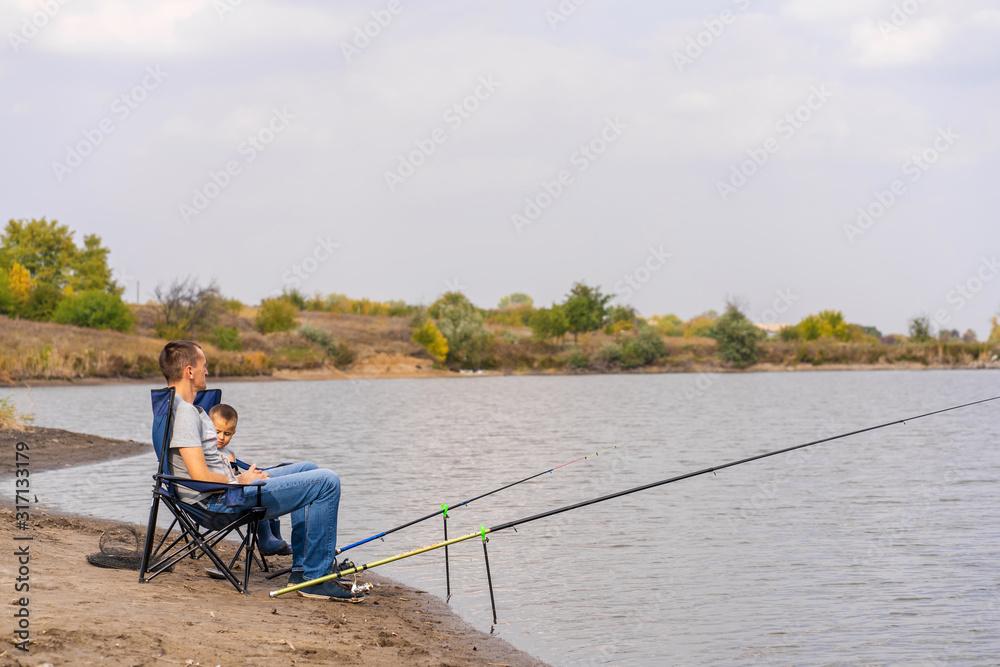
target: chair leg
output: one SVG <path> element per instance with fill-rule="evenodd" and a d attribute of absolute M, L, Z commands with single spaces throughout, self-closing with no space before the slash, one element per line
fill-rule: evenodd
<path fill-rule="evenodd" d="M 139 583 L 146 583 L 147 580 L 145 576 L 150 563 L 150 559 L 153 543 L 155 539 L 155 531 L 158 509 L 159 497 L 154 493 L 152 498 L 149 517 L 147 525 L 147 532 L 140 566 Z"/>
<path fill-rule="evenodd" d="M 248 588 L 251 564 L 251 560 L 255 558 L 255 551 L 257 547 L 257 527 L 258 521 L 254 520 L 248 526 L 248 540 L 247 549 L 244 566 L 243 591 L 244 594 L 249 594 Z"/>

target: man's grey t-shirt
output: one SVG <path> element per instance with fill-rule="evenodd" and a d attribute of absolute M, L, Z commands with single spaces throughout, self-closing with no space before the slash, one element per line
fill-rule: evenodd
<path fill-rule="evenodd" d="M 175 396 L 173 429 L 169 447 L 169 464 L 173 475 L 187 479 L 192 479 L 186 468 L 179 450 L 186 447 L 201 447 L 209 471 L 232 478 L 231 466 L 219 455 L 217 432 L 211 420 L 203 409 L 186 402 L 179 396 Z M 177 494 L 182 501 L 189 503 L 198 502 L 214 494 L 200 493 L 181 485 L 176 485 Z"/>

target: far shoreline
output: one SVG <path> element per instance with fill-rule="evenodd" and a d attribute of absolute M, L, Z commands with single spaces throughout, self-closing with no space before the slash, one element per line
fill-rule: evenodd
<path fill-rule="evenodd" d="M 379 373 L 342 371 L 334 368 L 299 370 L 278 370 L 269 375 L 223 376 L 210 376 L 213 384 L 241 382 L 357 381 L 413 379 L 448 379 L 494 377 L 529 377 L 685 374 L 734 374 L 849 371 L 978 370 L 1000 370 L 1000 360 L 961 365 L 951 364 L 925 364 L 917 362 L 904 362 L 889 364 L 800 364 L 792 366 L 764 363 L 744 369 L 729 368 L 712 364 L 693 364 L 684 368 L 645 367 L 637 369 L 607 372 L 551 370 L 539 371 L 505 371 L 489 370 L 456 372 L 433 369 L 423 372 L 404 371 L 400 372 L 389 371 Z M 152 375 L 141 378 L 121 377 L 85 377 L 70 379 L 32 379 L 11 381 L 0 386 L 7 389 L 41 387 L 135 385 L 164 385 L 160 375 Z"/>

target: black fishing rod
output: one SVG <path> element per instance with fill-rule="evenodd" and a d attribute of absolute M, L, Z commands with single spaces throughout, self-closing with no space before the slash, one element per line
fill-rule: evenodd
<path fill-rule="evenodd" d="M 336 550 L 336 555 L 404 529 L 441 515 L 444 517 L 444 537 L 447 541 L 447 528 L 448 512 L 489 496 L 537 478 L 573 464 L 615 449 L 619 446 L 615 445 L 606 449 L 581 457 L 560 465 L 537 473 L 466 500 L 454 505 L 442 504 L 439 509 L 426 515 L 356 542 Z M 289 573 L 292 568 L 286 568 L 266 576 L 270 579 Z M 448 594 L 450 597 L 450 575 L 446 550 L 446 577 L 448 581 Z"/>
<path fill-rule="evenodd" d="M 467 505 L 478 500 L 526 482 L 577 462 L 598 456 L 603 453 L 616 449 L 618 445 L 606 449 L 574 460 L 556 467 L 545 470 L 515 482 L 510 483 L 498 488 L 453 505 L 443 504 L 440 509 L 421 517 L 359 541 L 337 550 L 338 555 L 343 552 L 404 529 L 443 514 L 447 518 L 447 512 Z"/>
<path fill-rule="evenodd" d="M 406 558 L 478 537 L 482 538 L 484 545 L 487 540 L 486 535 L 511 528 L 534 521 L 668 484 L 718 471 L 811 446 L 833 441 L 938 414 L 1000 399 L 1000 395 L 889 422 L 780 449 L 665 479 L 624 490 L 497 525 L 491 528 L 481 527 L 479 531 L 448 540 L 364 565 L 354 567 L 344 571 L 270 592 L 270 596 L 273 597 L 323 582 L 338 576 L 346 576 Z"/>

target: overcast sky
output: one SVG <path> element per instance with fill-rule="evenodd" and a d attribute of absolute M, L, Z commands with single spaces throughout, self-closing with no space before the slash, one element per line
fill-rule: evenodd
<path fill-rule="evenodd" d="M 4 218 L 48 218 L 102 237 L 129 300 L 150 298 L 154 286 L 188 275 L 217 280 L 223 292 L 251 304 L 282 288 L 428 303 L 448 289 L 461 289 L 480 307 L 493 307 L 505 293 L 526 292 L 541 306 L 562 299 L 574 281 L 585 281 L 648 314 L 673 312 L 685 319 L 722 304 L 727 296 L 744 297 L 753 319 L 790 322 L 823 309 L 840 309 L 848 320 L 902 333 L 914 314 L 936 315 L 944 327 L 986 333 L 1000 303 L 1000 227 L 997 223 L 1000 129 L 1000 9 L 990 0 L 759 0 L 671 1 L 571 0 L 298 2 L 263 0 L 8 0 L 0 5 L 3 151 L 0 206 Z"/>

